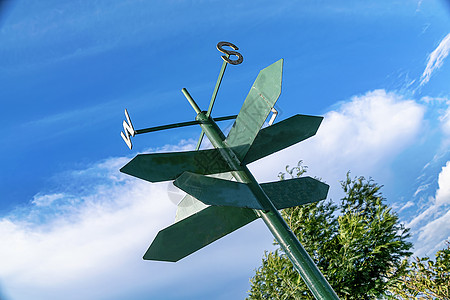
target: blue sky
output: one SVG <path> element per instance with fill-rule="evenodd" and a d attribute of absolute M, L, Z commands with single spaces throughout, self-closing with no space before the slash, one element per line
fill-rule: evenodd
<path fill-rule="evenodd" d="M 416 255 L 433 255 L 450 235 L 450 98 L 448 53 L 450 49 L 450 6 L 444 1 L 225 1 L 25 1 L 7 1 L 0 12 L 0 99 L 2 106 L 0 200 L 0 299 L 244 299 L 252 275 L 266 249 L 272 249 L 270 234 L 260 219 L 175 264 L 143 261 L 141 257 L 158 231 L 173 222 L 177 202 L 183 195 L 168 183 L 151 184 L 120 174 L 117 170 L 135 155 L 144 152 L 188 150 L 194 147 L 201 129 L 193 127 L 137 136 L 133 140 L 134 147 L 131 152 L 120 137 L 126 107 L 136 129 L 195 119 L 195 114 L 181 93 L 181 88 L 186 87 L 202 109 L 206 109 L 222 62 L 215 45 L 222 40 L 236 43 L 245 59 L 240 66 L 228 66 L 213 112 L 214 117 L 236 114 L 259 70 L 284 57 L 283 89 L 277 107 L 280 112 L 278 121 L 298 113 L 325 116 L 324 122 L 315 137 L 249 165 L 260 182 L 277 180 L 277 173 L 303 159 L 310 175 L 322 177 L 330 186 L 330 197 L 337 200 L 341 195 L 339 182 L 349 170 L 356 176 L 370 177 L 383 186 L 384 195 L 411 231 Z M 232 124 L 224 122 L 224 130 Z"/>

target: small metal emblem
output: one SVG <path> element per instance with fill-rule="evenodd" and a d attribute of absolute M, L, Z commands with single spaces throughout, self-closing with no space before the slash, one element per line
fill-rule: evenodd
<path fill-rule="evenodd" d="M 239 52 L 235 51 L 232 51 L 235 50 L 239 50 L 239 48 L 233 44 L 229 42 L 222 41 L 217 44 L 217 49 L 221 52 L 227 54 L 228 56 L 232 56 L 233 55 L 239 57 L 235 60 L 233 60 L 226 56 L 225 55 L 221 56 L 223 60 L 230 64 L 237 65 L 242 63 L 243 61 L 243 57 Z M 223 49 L 223 46 L 227 46 L 233 49 L 233 50 L 230 50 Z"/>

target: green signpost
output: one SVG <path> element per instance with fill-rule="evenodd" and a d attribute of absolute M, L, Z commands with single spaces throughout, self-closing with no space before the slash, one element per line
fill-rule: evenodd
<path fill-rule="evenodd" d="M 224 61 L 207 111 L 201 110 L 186 89 L 181 90 L 197 114 L 195 121 L 179 123 L 138 130 L 134 129 L 127 111 L 125 110 L 126 119 L 123 123 L 124 129 L 121 135 L 131 150 L 132 145 L 130 136 L 143 133 L 198 124 L 203 129 L 195 151 L 146 154 L 138 155 L 122 168 L 121 172 L 152 182 L 174 180 L 174 185 L 186 192 L 186 197 L 179 203 L 175 223 L 159 232 L 145 254 L 143 259 L 175 262 L 258 218 L 263 220 L 295 267 L 311 291 L 317 299 L 339 299 L 335 293 L 284 220 L 278 210 L 326 199 L 329 186 L 311 177 L 306 177 L 261 184 L 257 182 L 246 166 L 250 163 L 315 135 L 323 117 L 297 115 L 262 129 L 271 111 L 275 113 L 274 106 L 281 92 L 282 71 L 283 63 L 282 59 L 261 70 L 250 90 L 238 115 L 218 118 L 211 117 L 211 113 L 227 64 L 236 65 L 242 63 L 243 59 L 236 46 L 227 42 L 220 42 L 217 46 L 218 50 L 224 53 L 222 57 Z M 216 121 L 236 119 L 227 137 L 222 133 Z M 199 150 L 202 139 L 205 133 L 215 149 Z M 234 50 L 225 50 L 226 45 Z"/>

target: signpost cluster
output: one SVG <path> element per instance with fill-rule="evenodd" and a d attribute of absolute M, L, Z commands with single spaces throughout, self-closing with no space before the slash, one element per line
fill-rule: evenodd
<path fill-rule="evenodd" d="M 273 124 L 276 114 L 274 106 L 281 93 L 283 58 L 261 70 L 251 88 L 238 115 L 213 118 L 211 113 L 227 64 L 237 65 L 243 63 L 243 57 L 234 44 L 227 42 L 219 42 L 216 48 L 223 53 L 223 63 L 207 111 L 202 111 L 187 90 L 183 88 L 182 92 L 196 112 L 196 119 L 192 121 L 135 130 L 126 109 L 125 111 L 126 121 L 123 122 L 124 131 L 121 135 L 128 147 L 132 148 L 131 138 L 137 134 L 194 125 L 199 125 L 202 131 L 195 151 L 163 153 L 139 154 L 123 167 L 120 171 L 147 181 L 156 182 L 174 180 L 174 185 L 187 193 L 178 205 L 175 223 L 160 231 L 144 255 L 144 259 L 175 262 L 185 257 L 241 227 L 259 218 L 263 220 L 295 267 L 316 299 L 338 299 L 335 293 L 280 214 L 279 210 L 318 201 L 326 198 L 329 186 L 311 177 L 304 177 L 274 182 L 259 184 L 246 165 L 315 135 L 323 118 L 298 114 L 277 123 Z M 234 125 L 226 137 L 215 122 L 235 119 Z M 200 150 L 200 145 L 205 134 L 214 148 L 210 149 Z M 269 126 L 261 129 L 269 118 Z"/>

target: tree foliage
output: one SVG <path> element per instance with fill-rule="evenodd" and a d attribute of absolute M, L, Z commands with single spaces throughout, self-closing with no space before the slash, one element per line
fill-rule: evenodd
<path fill-rule="evenodd" d="M 381 186 L 363 177 L 351 178 L 349 172 L 345 181 L 341 182 L 345 195 L 338 206 L 329 201 L 324 201 L 286 209 L 282 211 L 282 215 L 291 228 L 335 291 L 341 299 L 372 299 L 382 296 L 387 287 L 402 274 L 401 264 L 403 257 L 412 254 L 408 251 L 413 245 L 405 240 L 409 237 L 408 230 L 399 221 L 398 216 L 385 204 L 385 200 L 380 192 Z M 280 247 L 273 252 L 266 252 L 262 260 L 262 265 L 256 270 L 256 274 L 251 280 L 251 286 L 248 299 L 314 299 L 311 293 L 282 250 Z M 287 173 L 294 177 L 299 177 L 307 171 L 300 161 L 297 167 L 290 169 L 286 168 Z M 285 173 L 278 175 L 282 181 L 285 177 Z"/>
<path fill-rule="evenodd" d="M 412 262 L 404 260 L 403 264 L 406 271 L 406 274 L 399 277 L 395 284 L 389 289 L 395 299 L 415 299 L 419 298 L 424 299 L 450 299 L 450 243 L 447 241 L 447 247 L 437 252 L 434 261 L 427 257 L 420 258 L 416 256 Z"/>

